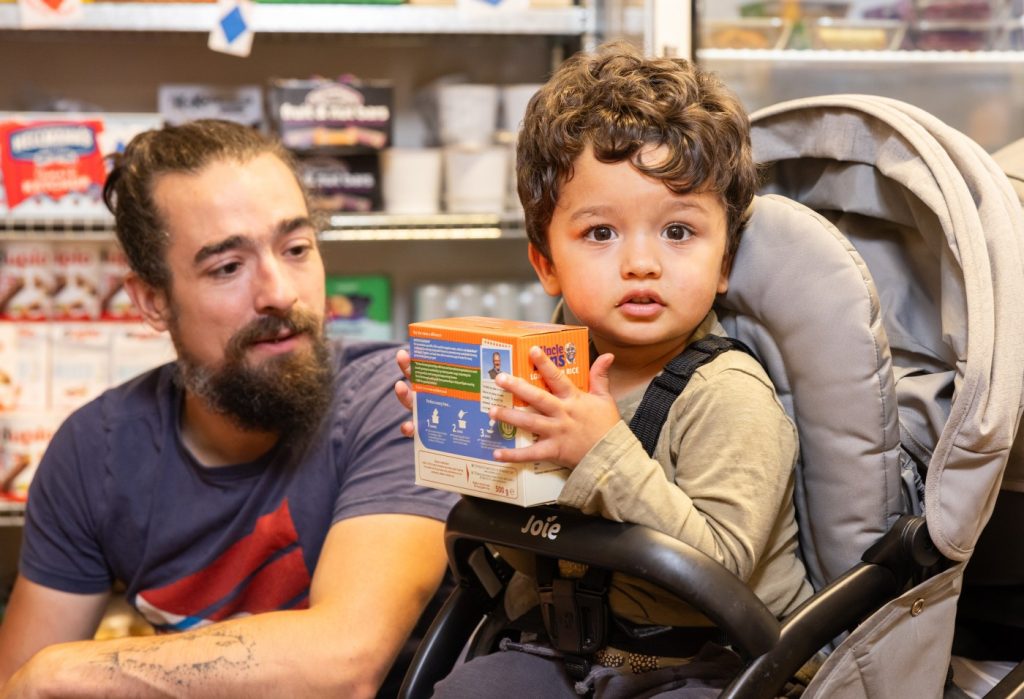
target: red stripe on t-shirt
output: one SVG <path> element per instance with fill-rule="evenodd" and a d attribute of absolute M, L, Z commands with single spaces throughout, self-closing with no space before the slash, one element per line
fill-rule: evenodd
<path fill-rule="evenodd" d="M 310 581 L 301 549 L 295 549 L 289 553 L 263 568 L 251 580 L 232 600 L 209 615 L 210 621 L 219 621 L 243 613 L 253 614 L 280 609 L 289 602 L 297 598 L 309 585 Z M 305 603 L 299 607 L 308 606 L 308 594 Z"/>
<path fill-rule="evenodd" d="M 236 590 L 242 582 L 276 553 L 298 542 L 298 536 L 286 498 L 276 510 L 259 518 L 252 532 L 236 542 L 207 567 L 163 587 L 143 591 L 139 593 L 149 604 L 171 614 L 186 616 L 198 614 L 219 602 Z M 303 562 L 302 576 L 309 584 L 309 575 Z"/>

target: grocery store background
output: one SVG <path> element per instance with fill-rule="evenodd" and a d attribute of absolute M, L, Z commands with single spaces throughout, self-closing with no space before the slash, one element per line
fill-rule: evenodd
<path fill-rule="evenodd" d="M 330 334 L 354 338 L 403 339 L 408 322 L 431 317 L 478 314 L 544 320 L 553 306 L 533 279 L 511 174 L 515 132 L 527 99 L 555 65 L 572 53 L 611 38 L 627 38 L 651 53 L 690 56 L 721 75 L 751 110 L 790 98 L 825 93 L 858 92 L 892 96 L 923 107 L 993 151 L 1024 135 L 1024 2 L 1005 0 L 804 1 L 686 0 L 421 0 L 356 3 L 253 2 L 247 16 L 252 50 L 245 58 L 209 49 L 210 36 L 223 18 L 225 2 L 83 2 L 70 19 L 48 27 L 26 27 L 25 7 L 38 0 L 0 1 L 0 389 L 0 600 L 13 574 L 24 507 L 34 467 L 62 418 L 105 388 L 173 356 L 169 341 L 140 324 L 120 287 L 125 268 L 99 197 L 103 153 L 121 147 L 136 132 L 162 123 L 207 116 L 236 119 L 276 133 L 298 154 L 314 203 L 329 222 L 321 238 L 329 277 Z M 13 162 L 12 135 L 35 133 L 26 142 L 47 143 L 42 130 L 57 123 L 92 133 L 98 149 L 63 164 L 81 176 L 76 187 L 58 187 Z M 48 166 L 69 156 L 58 144 L 37 159 Z"/>

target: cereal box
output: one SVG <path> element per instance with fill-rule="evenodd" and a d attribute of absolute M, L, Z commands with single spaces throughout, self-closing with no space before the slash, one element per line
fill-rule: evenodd
<path fill-rule="evenodd" d="M 493 461 L 493 450 L 530 446 L 536 436 L 489 418 L 488 411 L 493 405 L 529 409 L 494 382 L 498 373 L 505 372 L 528 380 L 541 387 L 545 385 L 527 355 L 531 346 L 539 346 L 578 388 L 587 391 L 589 364 L 588 335 L 584 327 L 472 316 L 419 322 L 409 324 L 412 388 L 417 392 L 414 404 L 416 474 L 417 484 L 527 506 L 555 501 L 570 470 L 547 462 L 515 464 Z"/>

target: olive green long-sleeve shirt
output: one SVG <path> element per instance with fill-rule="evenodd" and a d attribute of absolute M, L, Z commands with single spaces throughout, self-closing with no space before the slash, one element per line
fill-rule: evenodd
<path fill-rule="evenodd" d="M 557 503 L 614 520 L 643 524 L 698 548 L 744 580 L 776 616 L 786 615 L 813 593 L 799 555 L 793 495 L 798 440 L 795 427 L 785 412 L 766 373 L 756 360 L 742 352 L 726 352 L 698 369 L 671 408 L 652 459 L 627 426 L 643 397 L 643 388 L 618 401 L 621 420 L 588 453 L 570 475 Z M 710 623 L 700 614 L 651 585 L 618 573 L 613 579 L 611 602 L 614 612 L 634 622 L 690 626 Z M 522 581 L 508 603 L 513 617 L 535 603 L 535 593 Z M 712 312 L 697 330 L 693 341 L 709 333 L 726 335 Z"/>

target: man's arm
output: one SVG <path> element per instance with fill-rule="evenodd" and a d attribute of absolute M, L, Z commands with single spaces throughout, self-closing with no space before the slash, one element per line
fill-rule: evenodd
<path fill-rule="evenodd" d="M 0 631 L 0 687 L 37 651 L 49 645 L 92 638 L 106 605 L 109 596 L 106 592 L 95 594 L 74 594 L 43 587 L 19 575 L 8 604 Z"/>
<path fill-rule="evenodd" d="M 439 584 L 446 564 L 443 542 L 443 522 L 413 515 L 382 514 L 356 517 L 335 523 L 328 534 L 312 581 L 309 609 L 266 613 L 231 620 L 175 635 L 58 644 L 37 653 L 8 683 L 0 697 L 155 697 L 320 696 L 373 697 L 411 630 Z"/>

